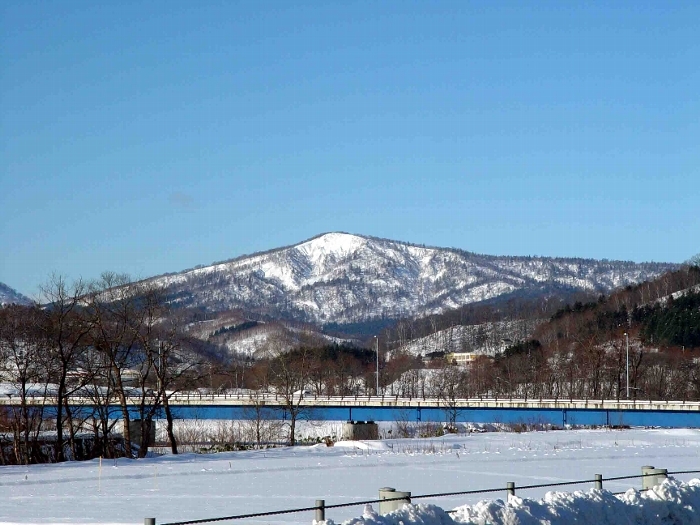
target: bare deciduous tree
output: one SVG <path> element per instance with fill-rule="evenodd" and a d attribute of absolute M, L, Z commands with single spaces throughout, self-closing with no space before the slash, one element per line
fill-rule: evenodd
<path fill-rule="evenodd" d="M 14 392 L 9 394 L 19 398 L 19 404 L 8 407 L 7 414 L 13 439 L 14 462 L 18 464 L 36 463 L 44 461 L 38 439 L 39 432 L 44 429 L 44 407 L 48 391 L 48 378 L 47 361 L 45 357 L 45 344 L 40 329 L 44 314 L 37 308 L 11 305 L 0 310 L 0 373 L 14 388 Z M 39 404 L 32 401 L 40 400 Z"/>
<path fill-rule="evenodd" d="M 270 384 L 274 389 L 275 393 L 281 398 L 288 418 L 287 424 L 289 429 L 289 444 L 293 446 L 296 442 L 295 434 L 297 422 L 308 410 L 302 404 L 309 381 L 310 365 L 308 350 L 302 348 L 279 356 L 270 362 Z"/>
<path fill-rule="evenodd" d="M 65 460 L 63 429 L 67 422 L 69 430 L 69 440 L 72 452 L 75 458 L 75 426 L 73 422 L 73 413 L 69 401 L 71 395 L 85 386 L 89 379 L 85 374 L 77 373 L 83 371 L 78 369 L 89 343 L 89 335 L 92 328 L 91 320 L 86 316 L 82 308 L 82 298 L 87 291 L 86 287 L 80 280 L 69 286 L 63 277 L 54 275 L 42 289 L 43 300 L 46 304 L 45 310 L 44 336 L 48 343 L 48 350 L 51 363 L 51 377 L 56 385 L 57 434 L 55 444 L 55 457 L 58 462 Z M 68 380 L 72 372 L 73 381 Z"/>

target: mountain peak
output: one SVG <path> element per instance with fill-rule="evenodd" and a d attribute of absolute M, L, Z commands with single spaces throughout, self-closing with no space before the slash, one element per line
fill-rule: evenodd
<path fill-rule="evenodd" d="M 330 232 L 315 237 L 294 247 L 307 258 L 312 264 L 317 265 L 325 266 L 329 260 L 336 261 L 339 259 L 343 259 L 355 253 L 366 244 L 367 238 L 342 232 Z"/>

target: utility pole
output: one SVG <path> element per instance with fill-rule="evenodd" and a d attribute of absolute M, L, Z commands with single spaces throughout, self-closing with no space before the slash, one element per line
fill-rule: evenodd
<path fill-rule="evenodd" d="M 160 394 L 162 389 L 163 365 L 163 348 L 164 346 L 163 341 L 159 341 L 158 348 L 158 368 L 156 373 L 157 379 L 157 384 L 158 394 Z"/>
<path fill-rule="evenodd" d="M 378 397 L 379 393 L 379 363 L 378 342 L 378 336 L 374 335 L 375 341 L 376 363 L 376 394 Z"/>
<path fill-rule="evenodd" d="M 630 398 L 630 394 L 629 371 L 629 334 L 625 331 L 624 335 L 626 339 L 626 396 L 629 401 Z"/>

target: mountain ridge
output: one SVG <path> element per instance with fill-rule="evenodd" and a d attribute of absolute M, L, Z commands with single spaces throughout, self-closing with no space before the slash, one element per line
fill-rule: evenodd
<path fill-rule="evenodd" d="M 165 288 L 174 304 L 200 307 L 213 312 L 241 308 L 274 318 L 285 318 L 318 324 L 351 322 L 437 313 L 466 304 L 492 299 L 510 293 L 558 286 L 603 293 L 618 287 L 642 281 L 679 266 L 671 263 L 639 263 L 578 258 L 482 255 L 460 249 L 432 247 L 342 232 L 331 232 L 318 235 L 294 245 L 269 250 L 179 272 L 154 277 L 146 280 Z"/>
<path fill-rule="evenodd" d="M 9 286 L 5 284 L 0 282 L 0 306 L 12 304 L 26 305 L 31 304 L 32 300 L 23 295 Z"/>
<path fill-rule="evenodd" d="M 481 253 L 454 247 L 444 247 L 407 241 L 399 241 L 377 236 L 351 233 L 339 230 L 321 233 L 294 244 L 287 245 L 235 256 L 231 258 L 213 262 L 209 264 L 199 264 L 182 270 L 166 272 L 143 279 L 149 281 L 158 278 L 176 275 L 214 266 L 226 264 L 254 257 L 271 254 L 289 249 L 325 236 L 334 234 L 345 235 L 383 242 L 396 243 L 417 248 L 434 249 L 454 252 L 459 254 L 491 258 L 534 259 L 588 261 L 618 263 L 643 264 L 667 264 L 677 268 L 681 264 L 652 261 L 637 261 L 618 259 L 597 259 L 588 257 L 566 256 L 526 255 L 497 255 Z"/>

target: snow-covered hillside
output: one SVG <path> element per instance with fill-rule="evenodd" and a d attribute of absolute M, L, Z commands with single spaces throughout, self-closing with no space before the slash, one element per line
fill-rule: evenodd
<path fill-rule="evenodd" d="M 227 349 L 230 355 L 241 355 L 256 358 L 267 358 L 276 356 L 304 344 L 310 345 L 337 344 L 354 342 L 350 340 L 335 338 L 310 329 L 294 327 L 281 322 L 275 323 L 261 323 L 254 327 L 231 334 L 223 333 L 209 338 L 210 341 Z"/>
<path fill-rule="evenodd" d="M 281 321 L 269 322 L 252 320 L 239 311 L 219 313 L 208 320 L 186 324 L 185 330 L 189 336 L 211 343 L 226 351 L 231 356 L 243 356 L 257 358 L 272 357 L 302 345 L 358 343 L 358 341 L 333 337 L 323 333 L 313 326 Z"/>
<path fill-rule="evenodd" d="M 695 294 L 700 293 L 700 285 L 696 285 L 689 288 L 681 290 L 660 298 L 653 302 L 662 305 L 667 305 L 670 299 L 675 300 L 680 298 L 689 294 Z"/>
<path fill-rule="evenodd" d="M 8 286 L 0 282 L 0 306 L 10 304 L 30 304 L 31 300 Z"/>
<path fill-rule="evenodd" d="M 341 233 L 328 233 L 293 246 L 152 279 L 155 283 L 168 288 L 175 303 L 203 307 L 210 311 L 223 311 L 238 308 L 277 318 L 284 318 L 319 324 L 356 322 L 382 318 L 396 318 L 436 313 L 466 304 L 495 298 L 507 293 L 546 293 L 548 289 L 563 288 L 605 292 L 617 287 L 651 278 L 677 266 L 672 264 L 622 262 L 534 257 L 501 257 L 480 255 L 453 249 L 431 248 L 388 240 Z"/>
<path fill-rule="evenodd" d="M 460 325 L 441 330 L 427 336 L 416 339 L 397 347 L 396 351 L 418 356 L 425 356 L 432 352 L 468 352 L 492 356 L 501 351 L 511 344 L 527 340 L 542 321 L 538 320 L 516 320 L 512 321 L 489 322 L 477 325 Z"/>

